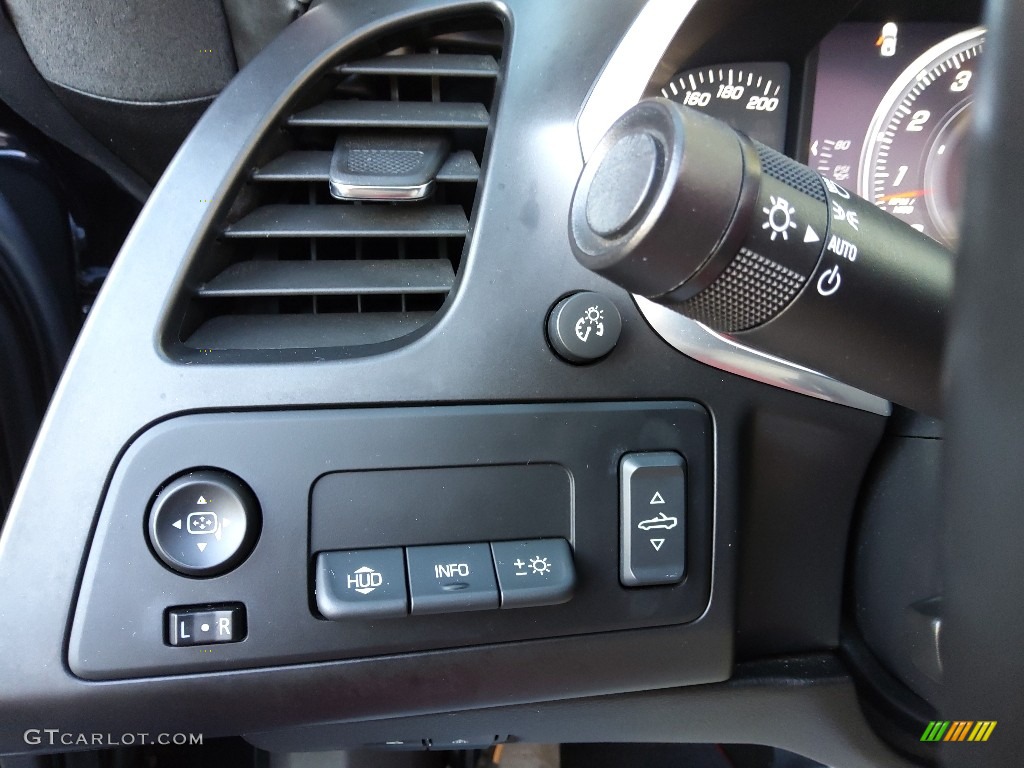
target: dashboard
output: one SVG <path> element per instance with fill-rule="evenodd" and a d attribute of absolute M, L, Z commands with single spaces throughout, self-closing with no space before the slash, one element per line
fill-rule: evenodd
<path fill-rule="evenodd" d="M 40 431 L 0 538 L 0 617 L 19 617 L 0 630 L 0 754 L 44 751 L 23 738 L 44 717 L 67 732 L 200 730 L 280 753 L 335 749 L 487 748 L 508 741 L 713 741 L 769 743 L 839 766 L 905 765 L 925 753 L 913 729 L 931 719 L 937 688 L 920 663 L 931 619 L 905 626 L 907 609 L 935 596 L 935 552 L 907 574 L 894 549 L 917 546 L 934 513 L 942 425 L 819 372 L 754 349 L 611 284 L 574 260 L 565 233 L 575 183 L 606 128 L 641 97 L 663 97 L 721 119 L 765 146 L 787 154 L 952 249 L 960 243 L 968 132 L 986 36 L 976 4 L 872 2 L 657 0 L 595 3 L 447 0 L 324 1 L 302 10 L 209 104 L 148 198 L 93 307 Z M 385 154 L 411 174 L 413 156 L 433 155 L 429 177 L 400 185 L 406 199 L 386 198 L 364 169 Z M 859 589 L 866 568 L 892 589 Z M 95 126 L 112 99 L 91 107 Z M 345 197 L 361 185 L 377 198 Z"/>
<path fill-rule="evenodd" d="M 808 144 L 798 148 L 818 173 L 849 189 L 953 249 L 957 244 L 964 181 L 965 141 L 969 129 L 976 71 L 984 50 L 985 29 L 938 22 L 885 23 L 844 22 L 823 39 L 815 54 L 810 131 Z M 790 68 L 785 62 L 750 62 L 712 65 L 680 71 L 659 89 L 661 96 L 721 119 L 759 142 L 784 152 L 790 111 Z"/>
<path fill-rule="evenodd" d="M 881 26 L 866 23 L 843 25 L 824 39 L 819 51 L 809 152 L 810 164 L 824 176 L 854 189 L 858 194 L 952 248 L 957 246 L 965 173 L 965 139 L 968 134 L 976 72 L 982 58 L 985 30 L 938 24 L 899 24 L 889 21 Z"/>

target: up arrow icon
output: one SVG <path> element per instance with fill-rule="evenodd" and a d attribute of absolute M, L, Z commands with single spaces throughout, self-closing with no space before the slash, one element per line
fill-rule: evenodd
<path fill-rule="evenodd" d="M 662 496 L 660 492 L 656 492 L 650 501 L 650 505 L 660 505 L 666 503 Z"/>

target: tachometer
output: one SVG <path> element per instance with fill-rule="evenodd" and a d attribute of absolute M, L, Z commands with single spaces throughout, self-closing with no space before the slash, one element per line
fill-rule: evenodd
<path fill-rule="evenodd" d="M 782 152 L 784 148 L 789 89 L 789 67 L 785 63 L 775 62 L 707 66 L 677 73 L 661 91 L 663 96 L 718 118 L 758 141 Z"/>
<path fill-rule="evenodd" d="M 941 242 L 955 246 L 959 235 L 959 213 L 962 199 L 965 143 L 969 125 L 977 65 L 984 46 L 985 30 L 975 28 L 949 38 L 928 50 L 903 71 L 883 98 L 869 126 L 861 158 L 858 188 L 861 195 Z"/>

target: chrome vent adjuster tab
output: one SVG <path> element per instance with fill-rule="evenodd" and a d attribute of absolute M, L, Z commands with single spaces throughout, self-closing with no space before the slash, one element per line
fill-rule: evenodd
<path fill-rule="evenodd" d="M 294 107 L 261 142 L 250 178 L 243 181 L 215 237 L 202 254 L 178 338 L 185 356 L 252 351 L 333 349 L 368 355 L 376 344 L 393 341 L 427 325 L 453 291 L 470 232 L 475 199 L 494 111 L 504 37 L 500 21 L 488 16 L 448 29 L 436 26 L 388 37 L 388 41 L 336 65 L 303 89 Z"/>
<path fill-rule="evenodd" d="M 432 194 L 437 173 L 448 156 L 449 142 L 443 135 L 386 136 L 367 134 L 365 135 L 339 136 L 335 146 L 330 169 L 329 186 L 331 195 L 337 199 L 359 201 L 390 201 L 395 202 L 424 199 Z"/>

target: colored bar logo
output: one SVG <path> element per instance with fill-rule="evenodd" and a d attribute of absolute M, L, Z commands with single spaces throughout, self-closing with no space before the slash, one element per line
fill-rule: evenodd
<path fill-rule="evenodd" d="M 940 741 L 955 742 L 969 741 L 974 742 L 983 742 L 988 741 L 998 721 L 931 721 L 926 728 L 920 739 L 923 742 L 936 742 Z"/>

